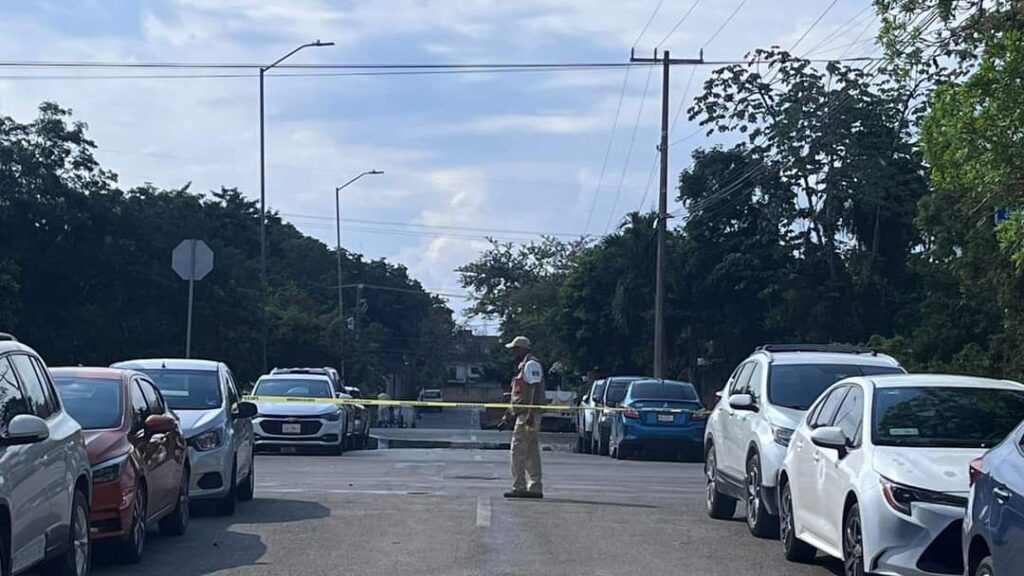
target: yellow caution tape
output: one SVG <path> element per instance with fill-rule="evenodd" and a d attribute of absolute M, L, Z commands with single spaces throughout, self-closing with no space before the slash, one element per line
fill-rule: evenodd
<path fill-rule="evenodd" d="M 549 411 L 573 411 L 583 409 L 618 411 L 624 411 L 628 408 L 618 407 L 605 407 L 595 408 L 578 405 L 528 405 L 518 404 L 514 405 L 509 402 L 491 403 L 456 402 L 434 401 L 387 400 L 377 399 L 288 397 L 276 396 L 258 396 L 251 395 L 243 397 L 245 401 L 269 403 L 325 404 L 375 406 L 396 406 L 485 409 L 502 409 L 506 410 L 514 407 L 518 409 L 529 409 Z M 638 412 L 682 413 L 706 414 L 710 412 L 705 409 L 698 410 L 671 408 L 633 408 Z"/>

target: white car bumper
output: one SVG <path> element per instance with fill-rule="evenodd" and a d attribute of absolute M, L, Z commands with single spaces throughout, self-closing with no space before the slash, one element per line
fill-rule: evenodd
<path fill-rule="evenodd" d="M 255 436 L 255 444 L 256 448 L 285 447 L 319 447 L 321 448 L 338 446 L 343 440 L 345 432 L 345 420 L 332 421 L 319 418 L 307 418 L 292 420 L 286 417 L 258 417 L 253 420 L 253 429 Z M 296 433 L 288 433 L 284 432 L 286 424 L 300 426 L 300 431 Z"/>
<path fill-rule="evenodd" d="M 217 448 L 207 451 L 200 451 L 193 447 L 188 448 L 191 469 L 190 498 L 196 499 L 219 498 L 226 496 L 230 488 L 231 475 L 234 456 L 232 446 L 226 442 Z"/>
<path fill-rule="evenodd" d="M 861 513 L 864 527 L 863 532 L 866 570 L 873 573 L 897 576 L 928 576 L 963 573 L 962 560 L 962 527 L 964 508 L 940 504 L 920 503 L 911 504 L 912 516 L 907 516 L 891 508 L 880 494 L 869 508 L 862 503 Z"/>

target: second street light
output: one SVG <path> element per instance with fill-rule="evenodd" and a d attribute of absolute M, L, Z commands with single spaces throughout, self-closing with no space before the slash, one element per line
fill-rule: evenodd
<path fill-rule="evenodd" d="M 263 372 L 267 371 L 267 333 L 266 310 L 267 286 L 266 223 L 265 174 L 264 102 L 264 77 L 266 72 L 301 50 L 310 47 L 318 47 L 333 46 L 334 42 L 321 42 L 319 39 L 313 42 L 301 45 L 269 65 L 259 69 L 259 104 L 260 142 L 260 245 L 261 279 L 262 363 Z"/>
<path fill-rule="evenodd" d="M 341 226 L 340 211 L 340 192 L 345 188 L 366 175 L 380 175 L 385 173 L 379 170 L 366 171 L 361 173 L 344 184 L 335 188 L 336 210 L 336 243 L 337 266 L 338 318 L 340 332 L 339 341 L 340 369 L 341 377 L 343 384 L 346 380 L 344 354 L 344 336 L 346 328 L 346 324 L 344 316 L 342 284 L 343 279 L 342 270 Z"/>

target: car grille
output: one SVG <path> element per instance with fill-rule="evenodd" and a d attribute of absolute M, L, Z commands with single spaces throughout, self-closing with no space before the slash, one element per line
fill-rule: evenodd
<path fill-rule="evenodd" d="M 295 422 L 291 421 L 292 419 L 265 419 L 259 424 L 265 433 L 275 435 L 283 435 L 287 436 L 298 435 L 314 435 L 320 432 L 323 424 L 318 420 L 303 420 L 295 419 Z M 283 425 L 285 423 L 298 423 L 301 429 L 300 434 L 283 434 Z"/>
<path fill-rule="evenodd" d="M 962 536 L 963 524 L 962 520 L 956 520 L 940 533 L 924 551 L 917 562 L 917 568 L 925 572 L 956 575 L 963 574 L 964 570 L 962 548 Z"/>

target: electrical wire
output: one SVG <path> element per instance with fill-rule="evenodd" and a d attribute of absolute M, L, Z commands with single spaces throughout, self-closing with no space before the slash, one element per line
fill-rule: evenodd
<path fill-rule="evenodd" d="M 864 14 L 872 8 L 872 4 L 868 4 L 852 16 L 846 21 L 832 32 L 804 53 L 805 57 L 809 56 L 830 43 L 842 37 L 850 29 L 856 27 L 862 18 L 869 20 L 875 15 L 869 12 L 865 17 Z"/>
<path fill-rule="evenodd" d="M 655 51 L 659 47 L 665 44 L 666 41 L 674 35 L 679 28 L 687 19 L 697 6 L 701 0 L 695 0 L 691 6 L 669 31 L 655 46 Z"/>
<path fill-rule="evenodd" d="M 792 46 L 789 51 L 793 52 L 798 45 L 810 34 L 822 20 L 832 9 L 837 4 L 838 0 L 833 0 L 804 33 Z"/>
<path fill-rule="evenodd" d="M 638 36 L 632 45 L 634 49 L 639 43 L 648 30 L 658 13 L 661 7 L 665 0 L 659 0 L 652 13 L 650 17 L 643 28 Z"/>
<path fill-rule="evenodd" d="M 648 68 L 648 73 L 638 108 L 637 114 L 630 141 L 618 186 L 615 193 L 607 221 L 606 226 L 605 233 L 609 232 L 614 216 L 617 205 L 629 167 L 636 140 L 637 135 L 649 89 L 651 79 L 653 75 L 654 67 Z"/>
<path fill-rule="evenodd" d="M 341 222 L 389 226 L 411 227 L 444 230 L 453 230 L 492 233 L 504 233 L 543 236 L 579 237 L 580 235 L 566 232 L 554 232 L 531 230 L 522 230 L 499 228 L 486 228 L 451 225 L 436 225 L 364 219 L 342 218 Z M 297 213 L 281 213 L 281 216 L 302 218 L 335 222 L 335 217 Z"/>
<path fill-rule="evenodd" d="M 608 163 L 613 146 L 615 136 L 620 116 L 625 93 L 627 86 L 629 75 L 631 69 L 627 68 L 625 73 L 618 100 L 612 126 L 601 167 L 597 184 L 594 193 L 591 205 L 583 232 L 585 236 L 589 231 L 593 216 L 595 212 Z"/>
<path fill-rule="evenodd" d="M 718 28 L 705 43 L 701 46 L 701 50 L 706 49 L 717 37 L 728 24 L 729 24 L 739 11 L 745 4 L 747 0 L 740 0 L 740 1 L 728 17 Z"/>

